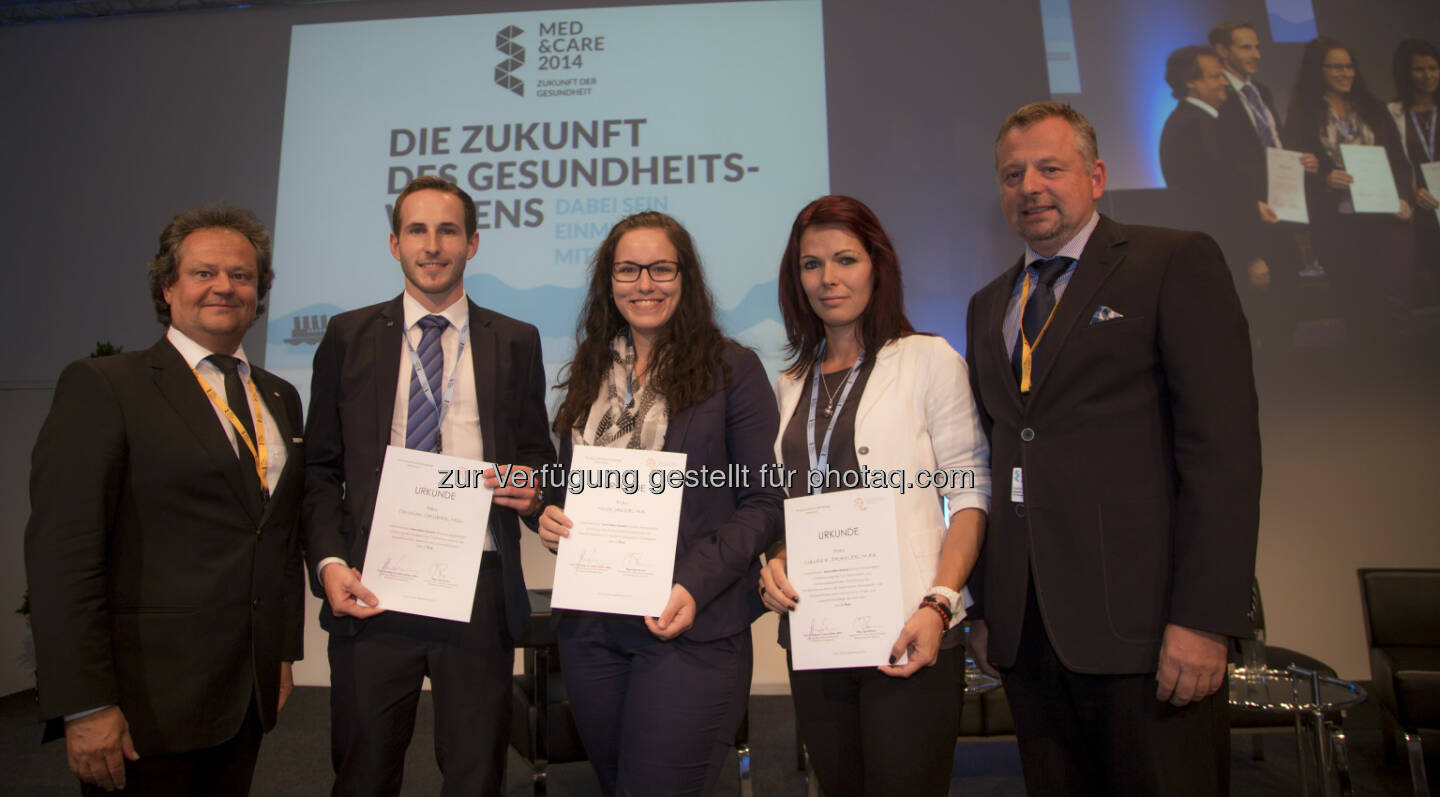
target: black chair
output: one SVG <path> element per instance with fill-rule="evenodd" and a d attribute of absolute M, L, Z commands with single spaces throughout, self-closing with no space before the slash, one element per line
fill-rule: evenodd
<path fill-rule="evenodd" d="M 1238 666 L 1253 669 L 1285 670 L 1292 665 L 1330 677 L 1336 677 L 1336 671 L 1324 662 L 1292 649 L 1266 644 L 1266 625 L 1258 578 L 1252 581 L 1252 599 L 1249 613 L 1253 630 L 1252 638 L 1237 640 L 1231 652 L 1231 662 Z M 1251 759 L 1257 761 L 1264 760 L 1264 736 L 1270 734 L 1284 734 L 1296 732 L 1294 715 L 1285 713 L 1232 705 L 1230 709 L 1230 724 L 1233 732 L 1243 733 L 1251 737 Z M 1343 710 L 1325 711 L 1325 720 L 1341 727 L 1346 715 Z M 1335 742 L 1342 747 L 1339 752 L 1343 757 L 1344 734 L 1340 731 Z M 1301 753 L 1300 762 L 1305 761 L 1305 754 Z"/>
<path fill-rule="evenodd" d="M 1382 738 L 1386 762 L 1395 762 L 1395 736 L 1403 735 L 1410 763 L 1413 790 L 1416 795 L 1430 795 L 1421 734 L 1440 734 L 1440 569 L 1358 569 L 1374 692 L 1382 709 Z"/>
<path fill-rule="evenodd" d="M 561 671 L 550 603 L 551 589 L 529 590 L 531 616 L 527 629 L 516 644 L 523 650 L 523 672 L 513 677 L 512 698 L 513 702 L 511 746 L 531 764 L 533 794 L 546 794 L 546 769 L 549 764 L 583 761 L 588 759 L 571 713 Z M 752 797 L 751 770 L 747 711 L 737 732 L 735 743 L 741 797 Z"/>
<path fill-rule="evenodd" d="M 530 590 L 529 595 L 531 606 L 530 624 L 516 645 L 523 650 L 523 672 L 513 677 L 511 746 L 531 764 L 533 792 L 536 796 L 546 794 L 546 769 L 549 764 L 583 761 L 588 758 L 571 714 L 560 667 L 550 607 L 550 590 Z"/>

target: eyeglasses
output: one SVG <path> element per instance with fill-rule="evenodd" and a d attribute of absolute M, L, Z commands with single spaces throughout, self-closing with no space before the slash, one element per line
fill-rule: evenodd
<path fill-rule="evenodd" d="M 680 270 L 680 264 L 676 262 L 667 260 L 660 260 L 647 264 L 640 264 L 629 261 L 620 261 L 615 263 L 612 272 L 612 279 L 618 282 L 635 282 L 639 280 L 642 271 L 647 271 L 651 279 L 656 282 L 668 282 L 676 279 Z"/>

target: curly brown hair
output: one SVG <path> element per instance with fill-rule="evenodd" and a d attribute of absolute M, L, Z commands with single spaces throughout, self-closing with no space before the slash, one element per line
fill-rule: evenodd
<path fill-rule="evenodd" d="M 671 414 L 701 402 L 729 383 L 730 375 L 722 357 L 726 339 L 715 322 L 714 302 L 704 278 L 702 266 L 690 235 L 674 218 L 652 210 L 630 215 L 616 224 L 595 252 L 590 268 L 590 285 L 576 329 L 575 358 L 565 367 L 565 377 L 555 388 L 566 392 L 552 427 L 557 434 L 566 435 L 586 422 L 590 407 L 607 379 L 612 364 L 611 341 L 628 327 L 614 300 L 611 276 L 616 249 L 623 234 L 638 229 L 661 229 L 677 251 L 682 287 L 674 313 L 656 342 L 650 361 L 649 378 L 656 391 L 664 396 Z"/>
<path fill-rule="evenodd" d="M 157 252 L 148 265 L 148 282 L 158 321 L 166 325 L 171 323 L 170 307 L 164 296 L 164 291 L 175 284 L 178 278 L 179 252 L 184 240 L 192 233 L 202 229 L 230 229 L 244 236 L 256 250 L 258 270 L 256 287 L 259 301 L 256 310 L 257 317 L 265 312 L 264 302 L 273 281 L 271 236 L 263 223 L 253 212 L 244 207 L 216 204 L 187 210 L 175 215 L 160 234 Z"/>

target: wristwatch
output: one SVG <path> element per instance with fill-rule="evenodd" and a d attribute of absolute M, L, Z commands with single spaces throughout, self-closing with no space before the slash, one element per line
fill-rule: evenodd
<path fill-rule="evenodd" d="M 958 591 L 942 586 L 936 585 L 929 588 L 926 594 L 944 598 L 953 612 L 960 608 L 960 600 L 961 596 Z"/>

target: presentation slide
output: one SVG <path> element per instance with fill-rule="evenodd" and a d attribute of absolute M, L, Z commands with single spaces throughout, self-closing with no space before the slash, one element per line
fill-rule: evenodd
<path fill-rule="evenodd" d="M 392 201 L 409 179 L 435 173 L 462 186 L 478 203 L 479 251 L 466 270 L 466 293 L 476 302 L 539 327 L 550 385 L 570 358 L 591 255 L 614 223 L 629 213 L 652 209 L 677 217 L 697 242 L 724 332 L 759 351 L 772 373 L 781 369 L 783 339 L 775 281 L 790 222 L 806 202 L 829 191 L 821 0 L 750 2 L 494 14 L 296 26 L 292 34 L 275 228 L 275 261 L 288 264 L 273 286 L 265 366 L 308 393 L 312 358 L 330 316 L 392 298 L 403 288 L 402 272 L 388 250 Z"/>

